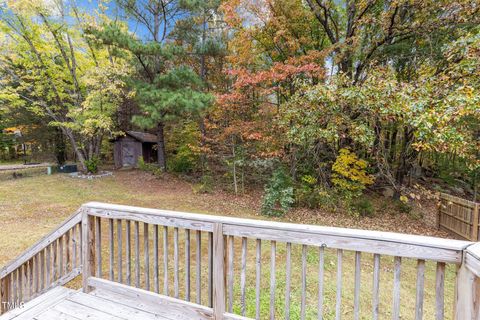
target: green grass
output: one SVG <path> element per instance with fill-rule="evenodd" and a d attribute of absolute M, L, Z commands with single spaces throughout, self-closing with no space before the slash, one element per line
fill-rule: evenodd
<path fill-rule="evenodd" d="M 206 195 L 194 194 L 189 184 L 169 176 L 159 180 L 140 172 L 116 172 L 114 176 L 91 181 L 70 178 L 66 175 L 40 176 L 0 182 L 0 265 L 5 264 L 55 227 L 85 202 L 98 201 L 177 210 L 257 218 L 256 209 L 257 202 L 247 197 L 238 198 L 221 192 Z M 416 276 L 416 260 L 404 259 L 402 265 L 401 309 L 402 319 L 414 319 Z M 337 257 L 335 249 L 327 249 L 325 258 L 324 303 L 324 319 L 335 319 L 335 310 Z M 307 319 L 317 318 L 318 282 L 318 250 L 310 246 L 307 257 Z M 345 252 L 343 265 L 342 314 L 344 319 L 352 319 L 353 307 L 354 252 Z M 392 257 L 382 257 L 381 265 L 380 306 L 381 319 L 389 319 L 392 301 L 393 261 Z M 371 319 L 371 313 L 373 258 L 371 254 L 362 254 L 361 319 Z M 292 258 L 291 319 L 299 319 L 301 287 L 301 245 L 292 245 Z M 286 245 L 280 242 L 277 246 L 276 289 L 276 314 L 278 319 L 284 318 L 285 273 Z M 264 241 L 262 245 L 261 319 L 268 319 L 270 295 L 270 242 Z M 254 317 L 255 310 L 255 241 L 249 240 L 247 259 L 247 285 L 246 304 L 247 316 Z M 433 319 L 435 307 L 435 263 L 427 261 L 425 289 L 424 319 Z M 240 313 L 240 269 L 241 239 L 235 239 L 234 312 Z M 453 301 L 454 267 L 448 266 L 445 283 L 446 301 L 446 319 L 451 319 Z M 183 275 L 185 270 L 184 257 L 184 231 L 180 231 L 180 298 L 184 297 L 185 280 Z M 104 277 L 108 277 L 108 225 L 103 221 L 103 263 Z M 192 261 L 191 270 L 192 301 L 195 301 L 195 238 L 192 232 L 191 239 Z M 169 267 L 169 293 L 173 295 L 173 249 L 172 232 L 170 232 Z M 202 303 L 207 304 L 207 277 L 206 268 L 202 268 Z M 207 266 L 207 234 L 202 234 L 202 266 Z M 163 269 L 160 268 L 160 288 L 163 288 Z M 150 257 L 152 257 L 152 231 L 150 227 Z M 142 248 L 140 260 L 142 265 L 144 253 Z M 150 268 L 150 278 L 153 282 L 153 270 Z M 344 222 L 339 216 L 339 224 Z"/>

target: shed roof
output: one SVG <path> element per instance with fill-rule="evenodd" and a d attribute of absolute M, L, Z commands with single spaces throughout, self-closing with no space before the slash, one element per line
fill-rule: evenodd
<path fill-rule="evenodd" d="M 158 140 L 156 135 L 150 133 L 134 131 L 126 131 L 126 134 L 142 142 L 152 143 L 156 143 Z"/>

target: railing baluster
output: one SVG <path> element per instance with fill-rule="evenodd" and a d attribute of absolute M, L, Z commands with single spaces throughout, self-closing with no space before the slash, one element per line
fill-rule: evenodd
<path fill-rule="evenodd" d="M 109 255 L 109 275 L 110 281 L 114 281 L 114 223 L 113 219 L 109 219 L 109 248 L 110 246 Z"/>
<path fill-rule="evenodd" d="M 290 292 L 291 288 L 291 243 L 287 241 L 286 246 L 286 279 L 285 300 L 285 319 L 288 320 L 290 319 L 290 300 L 291 296 Z"/>
<path fill-rule="evenodd" d="M 96 276 L 100 278 L 102 277 L 102 259 L 101 234 L 101 218 L 96 216 L 95 221 L 95 232 L 96 252 Z"/>
<path fill-rule="evenodd" d="M 45 250 L 41 250 L 40 253 L 40 291 L 42 291 L 45 287 Z"/>
<path fill-rule="evenodd" d="M 159 241 L 158 225 L 154 225 L 153 228 L 153 256 L 154 264 L 153 268 L 154 276 L 154 291 L 159 294 L 159 276 L 158 255 L 158 239 Z"/>
<path fill-rule="evenodd" d="M 374 320 L 378 320 L 379 314 L 379 299 L 380 277 L 380 255 L 378 254 L 374 254 L 373 280 L 373 290 L 372 295 L 373 293 L 372 312 L 373 312 L 372 319 Z"/>
<path fill-rule="evenodd" d="M 144 223 L 144 263 L 145 283 L 145 289 L 148 290 L 150 289 L 150 283 L 149 262 L 149 232 L 148 223 Z"/>
<path fill-rule="evenodd" d="M 256 291 L 256 320 L 260 319 L 260 301 L 261 281 L 261 239 L 256 239 Z"/>
<path fill-rule="evenodd" d="M 169 281 L 168 276 L 168 227 L 164 225 L 163 232 L 163 255 L 164 275 L 164 295 L 168 296 L 169 292 L 169 288 L 168 281 Z"/>
<path fill-rule="evenodd" d="M 58 278 L 61 278 L 64 274 L 64 236 L 60 236 L 58 240 L 59 244 L 59 254 L 58 252 L 59 258 L 59 263 Z"/>
<path fill-rule="evenodd" d="M 51 247 L 52 261 L 52 275 L 50 281 L 56 281 L 58 278 L 58 247 L 57 240 L 54 240 L 52 243 Z M 43 274 L 44 267 L 42 262 L 42 264 L 42 276 Z M 46 264 L 48 264 L 50 263 L 47 258 Z M 42 282 L 42 284 L 42 290 L 44 287 Z"/>
<path fill-rule="evenodd" d="M 416 299 L 415 316 L 415 320 L 422 320 L 423 318 L 424 293 L 424 283 L 425 277 L 424 279 L 425 271 L 425 260 L 418 260 L 417 265 L 417 272 L 416 295 Z"/>
<path fill-rule="evenodd" d="M 241 315 L 245 317 L 246 311 L 246 272 L 247 264 L 246 266 L 247 260 L 247 239 L 246 237 L 242 237 L 242 245 L 241 266 L 241 275 L 240 279 L 241 297 Z"/>
<path fill-rule="evenodd" d="M 340 320 L 341 319 L 341 315 L 342 291 L 342 285 L 343 279 L 342 281 L 343 263 L 343 250 L 339 249 L 337 251 L 337 281 L 336 302 L 336 309 L 335 313 L 336 317 L 336 320 Z"/>
<path fill-rule="evenodd" d="M 122 220 L 118 218 L 117 223 L 117 235 L 116 233 L 117 241 L 117 266 L 118 270 L 117 275 L 117 281 L 120 283 L 124 282 L 123 281 L 122 258 L 122 236 L 123 238 L 122 231 Z"/>
<path fill-rule="evenodd" d="M 64 274 L 67 274 L 71 269 L 71 259 L 70 252 L 71 254 L 70 245 L 70 230 L 68 230 L 65 234 L 65 259 L 64 270 Z"/>
<path fill-rule="evenodd" d="M 39 254 L 37 254 L 33 257 L 34 261 L 34 292 L 37 293 L 40 291 L 39 284 L 40 271 L 39 270 L 40 263 L 39 260 Z"/>
<path fill-rule="evenodd" d="M 319 247 L 319 257 L 318 278 L 318 319 L 321 320 L 323 319 L 323 305 L 324 283 L 324 246 L 320 246 L 322 247 Z"/>
<path fill-rule="evenodd" d="M 33 273 L 34 262 L 33 258 L 28 261 L 29 269 L 29 285 L 28 283 L 29 291 L 29 297 L 30 299 L 33 297 L 34 293 L 34 287 L 33 289 L 34 283 L 34 271 Z M 1 282 L 0 284 L 1 286 Z"/>
<path fill-rule="evenodd" d="M 302 245 L 302 255 L 301 276 L 301 308 L 300 315 L 302 320 L 306 319 L 305 318 L 306 308 L 306 281 L 307 261 L 307 245 Z"/>
<path fill-rule="evenodd" d="M 270 286 L 270 319 L 275 319 L 275 301 L 276 281 L 276 268 L 275 270 L 276 264 L 276 241 L 271 241 L 271 255 Z"/>
<path fill-rule="evenodd" d="M 190 301 L 190 231 L 189 229 L 185 229 L 185 299 L 186 301 Z"/>
<path fill-rule="evenodd" d="M 208 249 L 208 303 L 209 307 L 213 307 L 213 233 L 209 231 L 208 236 L 208 245 L 207 243 Z"/>
<path fill-rule="evenodd" d="M 53 283 L 51 271 L 52 265 L 51 255 L 52 245 L 48 245 L 45 249 L 46 261 L 46 282 L 48 283 Z"/>
<path fill-rule="evenodd" d="M 135 259 L 135 286 L 140 289 L 140 249 L 139 228 L 139 222 L 135 220 L 134 225 L 134 235 L 135 245 L 134 249 Z"/>
<path fill-rule="evenodd" d="M 17 297 L 16 302 L 24 301 L 23 300 L 23 265 L 21 265 L 16 271 L 18 277 L 17 280 Z"/>
<path fill-rule="evenodd" d="M 127 285 L 131 286 L 131 225 L 130 220 L 126 220 L 126 237 L 125 244 L 126 264 L 126 281 Z"/>
<path fill-rule="evenodd" d="M 72 269 L 77 267 L 77 225 L 74 225 L 72 228 Z M 98 253 L 98 250 L 97 251 Z"/>
<path fill-rule="evenodd" d="M 400 319 L 400 286 L 401 264 L 401 257 L 396 256 L 394 259 L 394 273 L 393 294 L 393 301 L 392 320 L 396 320 Z"/>
<path fill-rule="evenodd" d="M 174 229 L 174 296 L 175 298 L 179 298 L 179 230 L 176 226 Z"/>
<path fill-rule="evenodd" d="M 355 253 L 355 278 L 354 283 L 355 281 L 354 290 L 354 320 L 359 320 L 360 318 L 360 296 L 361 274 L 361 252 L 357 251 Z"/>
<path fill-rule="evenodd" d="M 201 304 L 201 260 L 202 256 L 201 251 L 201 231 L 197 230 L 196 233 L 196 302 L 197 304 Z"/>
<path fill-rule="evenodd" d="M 15 303 L 18 302 L 18 274 L 17 270 L 19 269 L 17 269 L 11 273 L 13 273 L 12 281 L 13 281 L 12 289 L 13 287 L 13 300 Z"/>
<path fill-rule="evenodd" d="M 227 240 L 228 254 L 228 268 L 227 266 L 228 272 L 228 312 L 232 313 L 233 309 L 233 296 L 234 274 L 233 264 L 234 256 L 234 240 L 233 236 L 228 236 Z"/>
<path fill-rule="evenodd" d="M 438 320 L 443 320 L 444 318 L 444 291 L 445 269 L 445 263 L 441 262 L 438 262 L 436 268 L 436 287 L 435 285 L 436 293 L 436 302 L 435 319 Z"/>

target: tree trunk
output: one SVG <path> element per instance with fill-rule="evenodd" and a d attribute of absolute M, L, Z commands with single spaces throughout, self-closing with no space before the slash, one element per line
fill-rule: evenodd
<path fill-rule="evenodd" d="M 158 163 L 161 168 L 166 172 L 167 171 L 166 154 L 165 150 L 164 129 L 164 125 L 163 121 L 158 123 L 157 132 L 157 153 Z"/>
<path fill-rule="evenodd" d="M 55 139 L 55 154 L 57 162 L 59 165 L 63 165 L 66 161 L 66 148 L 64 136 L 61 130 L 57 128 L 56 130 Z"/>

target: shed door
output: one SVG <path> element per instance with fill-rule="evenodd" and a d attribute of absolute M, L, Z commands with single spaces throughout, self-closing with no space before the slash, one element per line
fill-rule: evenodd
<path fill-rule="evenodd" d="M 133 142 L 125 141 L 123 142 L 122 147 L 123 166 L 135 166 L 136 162 L 135 161 L 135 146 Z"/>

